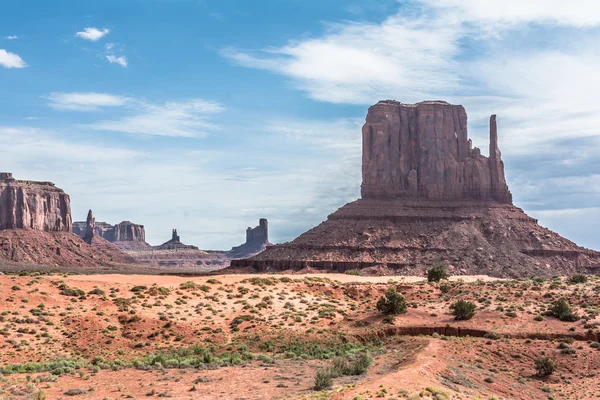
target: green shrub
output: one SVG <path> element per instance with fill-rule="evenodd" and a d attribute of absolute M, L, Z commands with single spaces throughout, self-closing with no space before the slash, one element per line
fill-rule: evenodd
<path fill-rule="evenodd" d="M 427 276 L 428 282 L 438 282 L 444 279 L 447 279 L 450 275 L 446 266 L 442 264 L 437 264 L 427 271 Z"/>
<path fill-rule="evenodd" d="M 446 283 L 442 283 L 441 285 L 440 283 L 440 291 L 445 294 L 446 293 L 448 293 L 450 289 L 450 285 Z"/>
<path fill-rule="evenodd" d="M 396 292 L 394 288 L 390 287 L 384 297 L 383 295 L 377 303 L 377 310 L 386 315 L 397 315 L 402 314 L 407 312 L 407 305 L 403 295 Z"/>
<path fill-rule="evenodd" d="M 361 274 L 362 273 L 358 270 L 354 269 L 353 270 L 349 270 L 345 271 L 345 274 L 348 275 L 360 276 Z"/>
<path fill-rule="evenodd" d="M 556 317 L 561 321 L 570 322 L 576 321 L 580 318 L 574 314 L 568 303 L 564 299 L 560 299 L 554 303 L 550 310 L 551 314 Z"/>
<path fill-rule="evenodd" d="M 535 368 L 539 376 L 545 377 L 549 376 L 555 371 L 556 367 L 555 363 L 546 357 L 541 357 L 535 360 Z"/>
<path fill-rule="evenodd" d="M 588 277 L 586 275 L 580 274 L 576 274 L 574 275 L 573 275 L 568 278 L 568 282 L 572 284 L 576 284 L 585 283 L 588 281 Z"/>
<path fill-rule="evenodd" d="M 326 368 L 317 371 L 315 379 L 314 391 L 315 390 L 319 391 L 324 390 L 331 388 L 333 381 L 334 373 L 330 368 Z"/>
<path fill-rule="evenodd" d="M 474 316 L 476 307 L 474 303 L 467 301 L 463 300 L 459 300 L 451 305 L 450 307 L 456 320 L 466 320 L 470 319 Z"/>
<path fill-rule="evenodd" d="M 180 288 L 183 289 L 196 289 L 197 286 L 196 285 L 193 281 L 187 281 L 185 282 L 180 284 Z"/>

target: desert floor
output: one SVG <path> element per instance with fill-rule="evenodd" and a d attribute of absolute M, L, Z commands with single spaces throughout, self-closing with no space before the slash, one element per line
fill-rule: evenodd
<path fill-rule="evenodd" d="M 454 277 L 440 285 L 417 277 L 366 277 L 336 274 L 316 275 L 229 275 L 186 278 L 174 276 L 129 275 L 0 274 L 0 397 L 4 399 L 107 399 L 136 398 L 211 399 L 372 399 L 600 399 L 600 345 L 597 338 L 600 321 L 600 278 L 592 276 L 580 284 L 563 277 L 544 279 L 500 280 L 484 277 Z M 376 308 L 376 303 L 390 287 L 403 294 L 408 305 L 407 313 L 386 319 Z M 564 322 L 547 314 L 554 301 L 565 298 L 579 319 L 573 322 Z M 473 319 L 456 321 L 449 306 L 461 298 L 477 304 Z M 544 378 L 536 376 L 535 360 L 545 356 L 557 364 L 554 373 Z M 315 390 L 317 373 L 321 378 L 329 374 L 333 381 Z"/>

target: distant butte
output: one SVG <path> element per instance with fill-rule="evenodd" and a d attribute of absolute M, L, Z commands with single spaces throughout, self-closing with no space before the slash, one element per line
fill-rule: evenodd
<path fill-rule="evenodd" d="M 498 144 L 496 115 L 490 116 L 490 157 L 484 157 L 468 138 L 466 110 L 461 106 L 441 101 L 427 101 L 410 105 L 388 99 L 370 107 L 362 131 L 362 198 L 344 206 L 329 216 L 327 220 L 289 243 L 271 246 L 254 257 L 232 261 L 230 270 L 279 271 L 312 268 L 339 271 L 367 268 L 385 273 L 419 275 L 435 262 L 442 261 L 456 274 L 484 274 L 500 277 L 515 277 L 594 272 L 600 271 L 600 253 L 583 248 L 540 225 L 512 203 L 512 196 L 505 179 L 504 166 Z"/>

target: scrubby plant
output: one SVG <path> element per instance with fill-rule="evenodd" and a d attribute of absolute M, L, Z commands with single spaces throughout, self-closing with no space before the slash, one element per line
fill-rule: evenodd
<path fill-rule="evenodd" d="M 568 281 L 571 284 L 578 284 L 585 283 L 588 281 L 588 277 L 586 275 L 580 274 L 577 274 L 569 276 Z"/>
<path fill-rule="evenodd" d="M 560 299 L 554 303 L 550 310 L 550 313 L 562 321 L 569 322 L 577 321 L 579 318 L 573 311 L 569 305 L 564 299 Z"/>
<path fill-rule="evenodd" d="M 427 276 L 428 282 L 438 282 L 444 279 L 447 279 L 450 275 L 448 270 L 446 266 L 440 263 L 437 264 L 427 271 Z"/>
<path fill-rule="evenodd" d="M 396 292 L 396 290 L 392 287 L 390 287 L 384 297 L 383 295 L 377 303 L 377 310 L 386 315 L 399 315 L 407 312 L 407 304 L 402 294 Z"/>
<path fill-rule="evenodd" d="M 331 388 L 333 381 L 333 377 L 334 375 L 332 370 L 328 368 L 324 368 L 326 369 L 321 369 L 317 371 L 315 378 L 315 382 L 314 389 L 318 391 L 325 390 Z"/>
<path fill-rule="evenodd" d="M 468 301 L 460 300 L 450 305 L 450 307 L 454 316 L 456 320 L 466 320 L 470 319 L 474 316 L 476 307 L 474 303 Z"/>
<path fill-rule="evenodd" d="M 555 363 L 548 358 L 546 357 L 541 357 L 536 359 L 535 364 L 535 368 L 539 376 L 545 377 L 549 376 L 555 371 L 556 367 Z"/>

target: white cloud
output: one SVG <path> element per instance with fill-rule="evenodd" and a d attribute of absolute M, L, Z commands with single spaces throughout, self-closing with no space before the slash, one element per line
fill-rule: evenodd
<path fill-rule="evenodd" d="M 8 40 L 17 40 L 18 38 L 19 37 L 15 35 L 12 35 L 8 36 L 3 37 Z"/>
<path fill-rule="evenodd" d="M 9 52 L 3 49 L 0 49 L 0 66 L 3 66 L 5 68 L 23 68 L 27 66 L 23 59 L 18 55 L 14 53 Z"/>
<path fill-rule="evenodd" d="M 435 9 L 440 9 L 445 12 L 457 13 L 465 21 L 483 24 L 502 24 L 511 25 L 534 22 L 543 23 L 551 23 L 581 27 L 590 26 L 598 26 L 600 22 L 600 3 L 595 0 L 572 0 L 568 2 L 561 0 L 529 0 L 525 1 L 517 0 L 419 0 L 422 4 Z"/>
<path fill-rule="evenodd" d="M 454 72 L 457 64 L 452 60 L 458 53 L 459 26 L 453 18 L 432 21 L 427 18 L 415 18 L 397 15 L 379 24 L 352 23 L 332 25 L 323 37 L 294 42 L 279 48 L 269 49 L 257 55 L 231 48 L 224 49 L 220 54 L 244 66 L 272 71 L 292 78 L 298 86 L 316 100 L 337 103 L 371 103 L 379 99 L 381 93 L 401 95 L 408 101 L 417 101 L 427 95 L 442 96 L 460 87 L 460 79 Z M 431 29 L 433 23 L 437 29 Z"/>
<path fill-rule="evenodd" d="M 101 30 L 94 27 L 88 27 L 81 31 L 76 33 L 76 37 L 77 36 L 83 39 L 91 41 L 96 41 L 109 34 L 110 30 L 106 28 L 105 28 Z"/>
<path fill-rule="evenodd" d="M 0 142 L 10 142 L 12 146 L 0 148 L 0 153 L 7 164 L 11 165 L 23 163 L 42 163 L 46 165 L 50 162 L 59 162 L 64 165 L 69 163 L 109 161 L 123 159 L 133 159 L 142 153 L 132 150 L 105 146 L 99 143 L 89 142 L 85 144 L 76 142 L 63 133 L 58 133 L 51 130 L 20 126 L 12 127 L 0 126 Z M 22 177 L 18 179 L 27 179 L 27 177 Z"/>
<path fill-rule="evenodd" d="M 46 97 L 50 100 L 49 105 L 53 108 L 59 110 L 82 111 L 97 111 L 104 107 L 114 107 L 123 106 L 132 100 L 129 98 L 105 93 L 85 92 L 75 92 L 69 93 L 59 92 L 55 92 Z"/>
<path fill-rule="evenodd" d="M 108 61 L 112 64 L 112 63 L 116 63 L 120 65 L 121 67 L 126 68 L 127 68 L 128 64 L 127 60 L 125 56 L 119 56 L 119 57 L 112 55 L 107 55 L 106 57 Z"/>
<path fill-rule="evenodd" d="M 103 131 L 113 131 L 133 134 L 159 136 L 184 137 L 195 137 L 204 136 L 207 129 L 217 129 L 216 125 L 210 122 L 209 116 L 225 109 L 220 103 L 197 99 L 180 102 L 170 102 L 163 105 L 156 105 L 145 103 L 136 104 L 136 114 L 116 120 L 107 120 L 87 125 L 91 129 Z"/>

